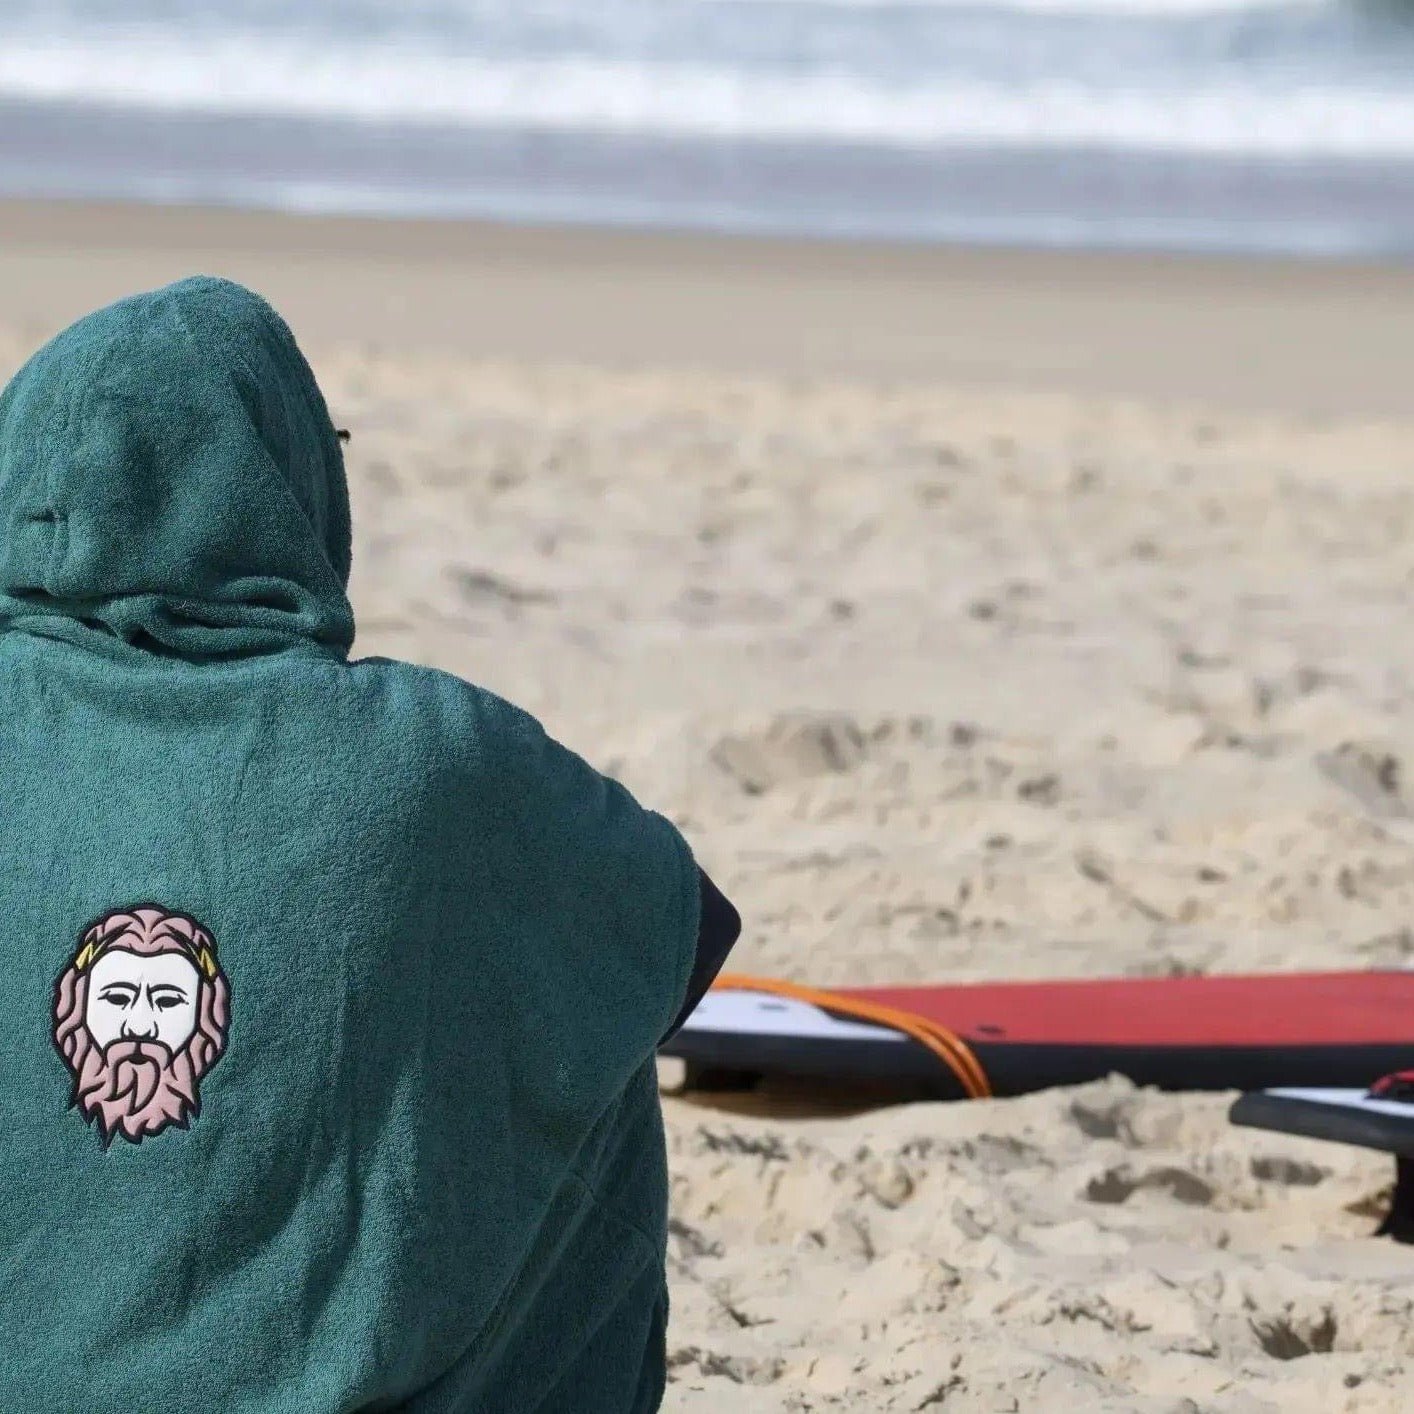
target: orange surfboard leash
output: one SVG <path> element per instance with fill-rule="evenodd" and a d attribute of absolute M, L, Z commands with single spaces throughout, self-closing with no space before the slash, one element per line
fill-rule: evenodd
<path fill-rule="evenodd" d="M 970 1047 L 960 1036 L 938 1023 L 911 1012 L 786 981 L 738 974 L 722 974 L 714 981 L 712 990 L 761 992 L 807 1003 L 829 1012 L 885 1026 L 907 1035 L 936 1055 L 958 1080 L 968 1098 L 988 1098 L 993 1092 L 985 1071 Z"/>

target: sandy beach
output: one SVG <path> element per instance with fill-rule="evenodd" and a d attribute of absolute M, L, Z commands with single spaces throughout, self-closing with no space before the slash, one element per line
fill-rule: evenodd
<path fill-rule="evenodd" d="M 359 651 L 419 659 L 472 678 L 536 711 L 554 733 L 677 820 L 747 920 L 734 968 L 821 983 L 1406 966 L 1414 956 L 1414 714 L 1407 626 L 1414 590 L 1414 391 L 1406 368 L 1414 269 L 874 247 L 14 203 L 0 205 L 0 375 L 67 320 L 109 298 L 196 271 L 232 275 L 268 295 L 296 328 L 350 444 Z M 1227 1097 L 1150 1094 L 1117 1080 L 1015 1100 L 834 1114 L 753 1113 L 674 1094 L 664 1065 L 674 1194 L 672 1411 L 1397 1411 L 1414 1407 L 1414 1254 L 1369 1236 L 1393 1167 L 1377 1155 L 1228 1128 Z"/>

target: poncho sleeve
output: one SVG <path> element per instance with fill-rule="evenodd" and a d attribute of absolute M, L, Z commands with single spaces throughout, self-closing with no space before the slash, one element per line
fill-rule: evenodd
<path fill-rule="evenodd" d="M 500 919 L 521 980 L 526 1023 L 538 1025 L 545 1049 L 556 1057 L 555 1078 L 562 1091 L 583 1092 L 571 1109 L 594 1111 L 610 1101 L 652 1054 L 683 1005 L 694 960 L 700 909 L 698 870 L 689 846 L 669 819 L 639 804 L 628 790 L 549 736 L 530 715 L 510 707 L 495 736 L 494 799 L 482 801 L 495 846 L 481 896 Z"/>

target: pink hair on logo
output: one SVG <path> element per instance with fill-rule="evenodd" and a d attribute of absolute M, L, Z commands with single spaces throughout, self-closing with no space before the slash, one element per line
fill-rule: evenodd
<path fill-rule="evenodd" d="M 118 1133 L 135 1144 L 172 1126 L 186 1128 L 200 1110 L 199 1082 L 225 1051 L 230 1011 L 230 988 L 215 959 L 215 944 L 209 932 L 189 916 L 147 904 L 108 913 L 84 931 L 75 957 L 55 985 L 54 1044 L 74 1075 L 71 1103 L 100 1128 L 105 1148 Z M 118 1039 L 104 1049 L 96 1043 L 86 1024 L 87 991 L 93 961 L 115 946 L 143 956 L 178 952 L 194 964 L 201 980 L 195 1030 L 175 1055 L 157 1039 Z"/>

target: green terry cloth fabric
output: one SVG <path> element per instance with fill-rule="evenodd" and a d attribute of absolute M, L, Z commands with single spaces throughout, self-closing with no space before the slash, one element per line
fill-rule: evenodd
<path fill-rule="evenodd" d="M 310 370 L 274 311 L 242 287 L 203 277 L 120 302 L 80 322 L 39 352 L 0 395 L 0 770 L 3 783 L 0 1194 L 0 1409 L 7 1411 L 489 1411 L 641 1411 L 658 1407 L 664 1378 L 666 1167 L 652 1053 L 682 1002 L 697 928 L 697 869 L 678 832 L 494 695 L 440 672 L 375 658 L 350 661 L 349 510 L 339 443 Z"/>

